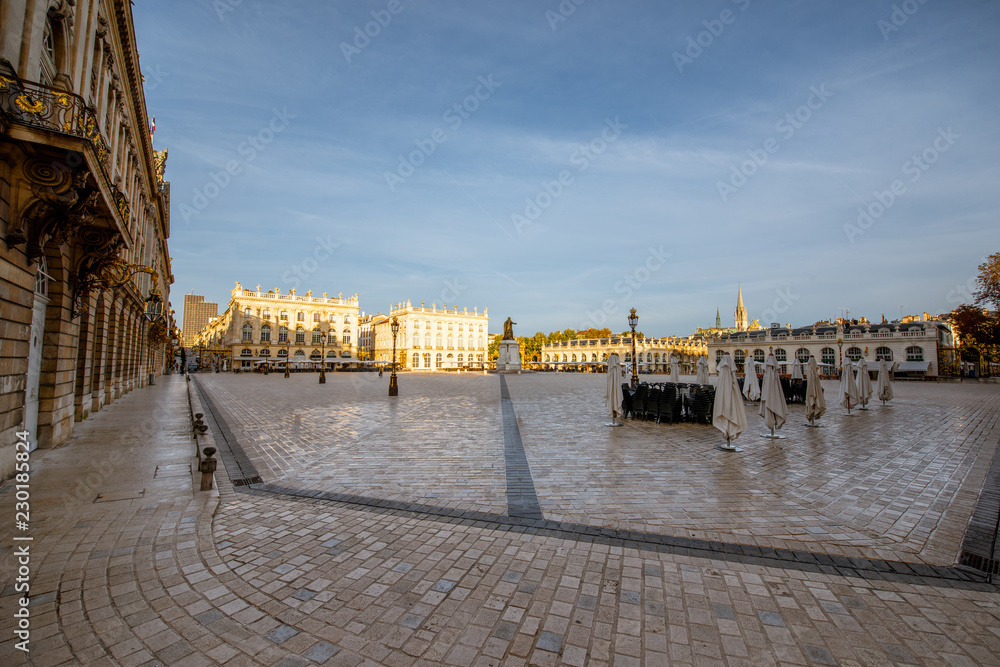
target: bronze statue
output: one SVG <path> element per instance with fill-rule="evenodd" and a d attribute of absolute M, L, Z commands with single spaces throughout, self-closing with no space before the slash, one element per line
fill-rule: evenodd
<path fill-rule="evenodd" d="M 504 327 L 503 340 L 515 340 L 513 332 L 513 325 L 517 323 L 512 321 L 509 316 L 504 323 Z"/>

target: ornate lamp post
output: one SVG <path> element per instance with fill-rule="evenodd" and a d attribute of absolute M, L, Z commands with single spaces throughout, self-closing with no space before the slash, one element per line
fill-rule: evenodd
<path fill-rule="evenodd" d="M 638 320 L 639 319 L 636 313 L 636 308 L 631 308 L 628 321 L 632 334 L 632 369 L 631 384 L 633 388 L 637 386 L 639 382 L 637 370 L 638 367 L 636 353 L 636 328 Z"/>
<path fill-rule="evenodd" d="M 321 360 L 320 373 L 318 383 L 322 384 L 326 383 L 325 372 L 325 345 L 326 335 L 324 332 L 321 338 Z"/>
<path fill-rule="evenodd" d="M 388 392 L 389 396 L 398 396 L 398 388 L 396 372 L 396 340 L 399 327 L 398 319 L 395 315 L 390 323 L 390 327 L 393 339 L 393 344 L 392 367 Z"/>
<path fill-rule="evenodd" d="M 842 362 L 843 356 L 842 352 L 843 342 L 843 338 L 838 338 L 837 342 L 838 346 L 838 374 L 842 366 Z"/>
<path fill-rule="evenodd" d="M 290 338 L 286 333 L 286 345 L 285 366 L 284 377 L 287 378 L 290 376 L 290 370 L 289 372 L 290 364 Z"/>

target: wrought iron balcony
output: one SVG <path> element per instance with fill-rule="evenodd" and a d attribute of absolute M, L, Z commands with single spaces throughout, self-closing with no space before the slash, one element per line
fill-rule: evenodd
<path fill-rule="evenodd" d="M 77 137 L 85 140 L 90 144 L 103 172 L 104 180 L 110 187 L 114 200 L 114 206 L 125 222 L 129 216 L 129 206 L 127 198 L 110 180 L 111 168 L 111 152 L 98 124 L 96 111 L 87 105 L 79 95 L 58 90 L 42 84 L 0 75 L 0 112 L 11 123 Z"/>

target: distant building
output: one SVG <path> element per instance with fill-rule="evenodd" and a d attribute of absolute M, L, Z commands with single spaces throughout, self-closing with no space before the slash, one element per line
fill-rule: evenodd
<path fill-rule="evenodd" d="M 720 334 L 708 339 L 710 371 L 714 372 L 723 355 L 728 352 L 732 355 L 737 367 L 741 371 L 748 355 L 762 363 L 772 351 L 777 361 L 795 361 L 806 362 L 811 354 L 820 362 L 838 369 L 845 357 L 855 361 L 865 358 L 873 371 L 881 359 L 888 361 L 897 375 L 920 378 L 938 377 L 943 367 L 947 369 L 958 363 L 955 336 L 950 323 L 925 314 L 921 320 L 869 323 L 863 318 L 859 321 L 822 322 L 798 328 L 780 327 Z"/>
<path fill-rule="evenodd" d="M 482 368 L 485 363 L 488 343 L 488 308 L 479 313 L 477 306 L 470 314 L 467 306 L 460 311 L 458 306 L 415 306 L 408 299 L 405 303 L 393 304 L 388 315 L 373 321 L 374 353 L 377 361 L 392 361 L 393 340 L 390 327 L 392 319 L 396 318 L 399 325 L 396 341 L 396 353 L 397 367 L 415 370 L 428 370 L 435 371 L 465 368 Z"/>
<path fill-rule="evenodd" d="M 182 347 L 193 347 L 197 335 L 212 319 L 218 316 L 218 304 L 204 301 L 204 296 L 191 294 L 184 294 L 184 310 L 182 330 Z"/>
<path fill-rule="evenodd" d="M 612 336 L 608 338 L 557 341 L 543 345 L 540 354 L 541 368 L 557 368 L 569 366 L 585 367 L 602 365 L 612 352 L 617 353 L 622 362 L 632 363 L 632 341 L 630 336 Z M 702 336 L 692 335 L 686 337 L 640 338 L 636 339 L 636 354 L 641 371 L 652 373 L 670 372 L 670 358 L 675 355 L 681 365 L 681 372 L 686 374 L 695 373 L 697 359 L 708 352 Z"/>
<path fill-rule="evenodd" d="M 249 370 L 261 362 L 282 362 L 288 359 L 305 365 L 323 360 L 330 364 L 358 360 L 357 349 L 359 319 L 358 296 L 346 298 L 341 295 L 330 298 L 326 292 L 320 297 L 313 296 L 311 290 L 300 296 L 294 290 L 282 295 L 278 289 L 263 291 L 259 285 L 256 290 L 246 289 L 237 281 L 225 312 L 206 326 L 196 337 L 195 345 L 206 349 L 206 361 Z"/>
<path fill-rule="evenodd" d="M 738 300 L 734 317 L 734 325 L 737 330 L 744 331 L 749 328 L 748 317 L 746 308 L 744 306 L 741 285 L 738 285 Z"/>

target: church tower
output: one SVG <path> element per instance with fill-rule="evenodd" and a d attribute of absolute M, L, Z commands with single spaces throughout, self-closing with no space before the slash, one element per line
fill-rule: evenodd
<path fill-rule="evenodd" d="M 719 310 L 717 306 L 717 312 L 715 326 L 716 329 L 719 330 L 722 328 L 721 325 L 721 318 Z"/>
<path fill-rule="evenodd" d="M 740 284 L 738 294 L 738 302 L 735 311 L 735 327 L 737 330 L 744 331 L 748 329 L 748 321 L 747 312 L 744 306 L 741 286 Z"/>

